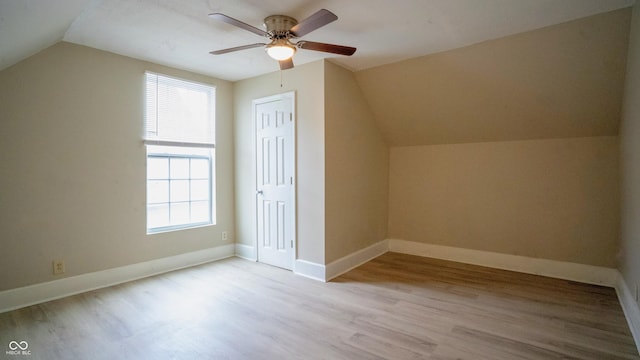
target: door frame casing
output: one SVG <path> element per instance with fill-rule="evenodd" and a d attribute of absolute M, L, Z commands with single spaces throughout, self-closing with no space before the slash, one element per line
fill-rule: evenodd
<path fill-rule="evenodd" d="M 253 141 L 254 150 L 253 155 L 254 187 L 254 203 L 255 207 L 254 212 L 255 254 L 255 258 L 259 263 L 259 248 L 258 225 L 258 173 L 257 169 L 258 159 L 257 139 L 258 129 L 256 114 L 257 105 L 282 99 L 289 98 L 291 101 L 291 112 L 292 116 L 291 123 L 292 128 L 291 131 L 292 137 L 291 141 L 293 182 L 291 186 L 291 196 L 292 202 L 291 206 L 292 228 L 292 237 L 293 245 L 290 252 L 290 269 L 293 271 L 295 267 L 295 262 L 297 258 L 297 174 L 297 129 L 296 124 L 297 120 L 296 105 L 296 95 L 295 91 L 289 91 L 252 100 Z"/>

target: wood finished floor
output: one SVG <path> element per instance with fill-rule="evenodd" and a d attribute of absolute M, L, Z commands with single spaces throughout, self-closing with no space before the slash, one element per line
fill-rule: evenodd
<path fill-rule="evenodd" d="M 613 289 L 548 278 L 394 253 L 388 253 L 328 283 L 317 282 L 274 267 L 234 258 L 95 291 L 0 314 L 0 359 L 350 359 L 640 359 Z M 5 355 L 10 341 L 28 341 L 31 356 Z"/>

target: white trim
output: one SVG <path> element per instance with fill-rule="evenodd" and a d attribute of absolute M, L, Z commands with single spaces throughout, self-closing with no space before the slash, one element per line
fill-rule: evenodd
<path fill-rule="evenodd" d="M 453 261 L 533 274 L 592 284 L 615 287 L 618 275 L 617 269 L 567 262 L 498 253 L 437 245 L 394 239 L 389 239 L 389 251 Z"/>
<path fill-rule="evenodd" d="M 256 247 L 254 246 L 243 244 L 236 243 L 235 246 L 235 256 L 248 260 L 253 261 L 257 261 L 257 256 Z"/>
<path fill-rule="evenodd" d="M 295 274 L 299 275 L 316 280 L 326 282 L 326 270 L 325 265 L 319 264 L 312 262 L 304 260 L 296 259 L 293 270 Z"/>
<path fill-rule="evenodd" d="M 203 143 L 189 142 L 179 141 L 161 140 L 157 140 L 145 139 L 143 141 L 144 145 L 161 146 L 171 146 L 197 148 L 208 148 L 212 149 L 215 148 L 215 144 L 209 143 Z"/>
<path fill-rule="evenodd" d="M 234 245 L 230 244 L 207 249 L 115 268 L 80 275 L 3 291 L 0 292 L 0 313 L 76 294 L 110 286 L 184 268 L 230 257 L 234 255 Z"/>
<path fill-rule="evenodd" d="M 629 288 L 625 280 L 621 274 L 619 274 L 616 286 L 616 291 L 621 305 L 639 353 L 640 353 L 640 306 L 635 300 L 634 295 Z"/>
<path fill-rule="evenodd" d="M 387 239 L 379 242 L 334 261 L 326 265 L 326 282 L 345 273 L 379 256 L 387 252 L 389 247 Z"/>
<path fill-rule="evenodd" d="M 280 100 L 291 99 L 291 130 L 292 142 L 291 146 L 292 154 L 292 171 L 291 204 L 290 208 L 292 219 L 291 239 L 285 239 L 285 245 L 287 240 L 293 241 L 288 250 L 290 257 L 287 263 L 280 267 L 295 271 L 297 250 L 297 205 L 297 128 L 296 97 L 296 91 L 290 91 L 252 100 L 253 142 L 254 147 L 253 152 L 253 162 L 255 173 L 255 189 L 256 193 L 255 204 L 255 228 L 257 234 L 258 228 L 258 181 L 258 172 L 257 168 L 258 162 L 257 149 L 257 137 L 258 133 L 257 129 L 256 110 L 257 105 Z M 256 261 L 260 261 L 259 258 L 260 247 L 259 242 L 260 238 L 256 235 L 255 244 L 255 255 Z"/>
<path fill-rule="evenodd" d="M 304 260 L 296 259 L 293 270 L 295 274 L 316 280 L 326 282 L 347 272 L 387 252 L 388 252 L 388 240 L 383 240 L 332 262 L 326 265 L 316 263 Z"/>

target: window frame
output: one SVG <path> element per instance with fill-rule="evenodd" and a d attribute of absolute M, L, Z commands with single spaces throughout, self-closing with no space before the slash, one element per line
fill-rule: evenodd
<path fill-rule="evenodd" d="M 151 151 L 155 146 L 147 146 L 147 164 L 150 158 L 163 158 L 168 160 L 168 174 L 166 178 L 156 178 L 150 177 L 147 173 L 147 199 L 146 203 L 147 213 L 147 234 L 161 233 L 191 228 L 207 226 L 215 224 L 214 219 L 214 186 L 213 175 L 214 161 L 212 151 L 207 155 L 195 154 L 183 154 L 167 151 Z M 208 206 L 208 218 L 206 221 L 192 222 L 171 225 L 171 220 L 172 204 L 189 203 L 189 215 L 191 219 L 192 209 L 191 205 L 195 202 L 206 202 Z M 169 225 L 153 227 L 149 227 L 148 214 L 150 206 L 159 205 L 166 204 L 168 208 Z M 149 192 L 149 182 L 154 181 L 167 181 L 167 202 L 149 202 L 148 196 Z M 189 181 L 189 195 L 188 200 L 180 201 L 171 201 L 171 181 Z M 171 159 L 187 159 L 190 161 L 189 178 L 172 178 L 171 173 Z M 207 180 L 208 196 L 206 200 L 193 200 L 192 195 L 192 180 Z M 208 165 L 207 174 L 207 178 L 193 178 L 191 175 L 191 159 L 207 160 Z M 183 148 L 181 149 L 188 150 L 193 148 Z"/>
<path fill-rule="evenodd" d="M 216 89 L 213 85 L 196 82 L 151 72 L 145 72 L 145 91 L 144 144 L 146 148 L 146 184 L 145 199 L 146 231 L 148 235 L 215 225 L 216 221 L 216 192 L 215 129 L 216 125 L 215 112 Z M 148 118 L 149 94 L 149 75 L 156 76 L 158 83 L 162 82 L 178 84 L 182 82 L 186 84 L 193 84 L 204 89 L 208 92 L 210 117 L 207 119 L 213 132 L 212 143 L 192 142 L 182 139 L 174 141 L 165 139 L 157 139 L 157 125 L 155 136 L 149 128 L 149 121 L 155 121 Z M 170 167 L 171 159 L 189 159 L 189 174 L 188 179 L 179 179 L 189 181 L 189 190 L 188 201 L 171 201 L 171 182 L 179 180 L 172 177 Z M 195 201 L 191 198 L 192 192 L 191 159 L 203 159 L 208 161 L 208 199 Z M 149 202 L 149 189 L 150 181 L 167 180 L 167 202 Z M 150 158 L 167 158 L 169 168 L 167 178 L 159 179 L 149 177 L 149 162 Z M 165 225 L 150 227 L 149 216 L 149 207 L 166 203 L 168 212 L 167 217 L 168 221 Z M 178 204 L 186 202 L 189 206 L 189 223 L 172 224 L 171 211 L 172 204 Z M 207 202 L 209 217 L 207 221 L 201 221 L 191 222 L 192 206 L 194 202 Z M 157 105 L 159 101 L 157 91 L 151 101 Z M 160 115 L 155 111 L 156 118 Z"/>

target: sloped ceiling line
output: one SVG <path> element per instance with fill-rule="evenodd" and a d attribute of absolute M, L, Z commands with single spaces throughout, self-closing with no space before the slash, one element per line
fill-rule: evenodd
<path fill-rule="evenodd" d="M 187 2 L 179 0 L 28 0 L 0 0 L 0 71 L 61 40 L 232 81 L 248 78 L 278 70 L 278 65 L 258 48 L 220 56 L 209 55 L 211 50 L 257 42 L 254 34 L 208 20 L 207 13 L 222 12 L 256 26 L 260 26 L 264 17 L 274 14 L 286 14 L 302 19 L 320 8 L 327 8 L 338 15 L 338 20 L 306 36 L 307 40 L 335 43 L 358 47 L 353 57 L 342 57 L 311 51 L 299 51 L 294 58 L 297 65 L 329 57 L 342 66 L 355 70 L 360 70 L 452 49 L 630 6 L 635 0 L 429 0 L 406 0 L 400 1 L 378 0 L 329 0 L 310 2 L 303 0 L 230 0 Z"/>

